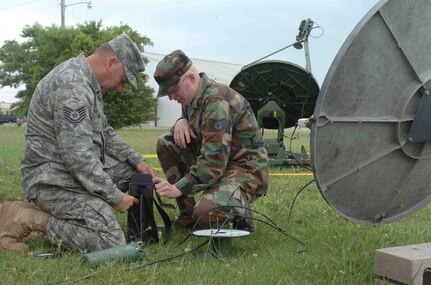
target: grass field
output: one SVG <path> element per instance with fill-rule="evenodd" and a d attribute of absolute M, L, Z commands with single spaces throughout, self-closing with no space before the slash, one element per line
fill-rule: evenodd
<path fill-rule="evenodd" d="M 429 206 L 413 215 L 393 224 L 378 226 L 365 226 L 353 224 L 339 216 L 329 207 L 320 194 L 316 185 L 312 182 L 296 199 L 290 220 L 288 216 L 296 194 L 303 186 L 314 178 L 311 174 L 303 176 L 287 176 L 290 174 L 306 172 L 298 167 L 272 167 L 271 172 L 269 194 L 255 203 L 253 209 L 269 217 L 290 236 L 285 235 L 255 220 L 256 232 L 248 237 L 231 240 L 232 254 L 228 257 L 206 259 L 204 253 L 211 249 L 206 245 L 193 254 L 187 254 L 170 260 L 145 267 L 137 268 L 137 264 L 126 264 L 112 263 L 93 269 L 79 263 L 83 252 L 64 252 L 52 246 L 42 237 L 37 237 L 28 241 L 31 253 L 10 253 L 0 252 L 0 284 L 203 284 L 372 284 L 374 279 L 373 268 L 374 251 L 379 248 L 402 245 L 428 242 L 430 235 L 429 222 L 430 210 Z M 23 199 L 21 185 L 20 162 L 23 156 L 24 138 L 24 127 L 8 126 L 0 126 L 0 199 Z M 143 248 L 149 253 L 144 263 L 164 259 L 197 247 L 204 239 L 191 236 L 184 244 L 179 245 L 187 236 L 187 232 L 175 231 L 170 241 L 166 244 L 147 245 Z M 155 154 L 154 141 L 166 130 L 154 129 L 126 129 L 119 131 L 122 138 L 142 154 Z M 297 151 L 302 143 L 308 148 L 309 134 L 304 131 L 294 142 L 293 151 Z M 52 252 L 61 253 L 61 258 L 43 260 L 35 258 L 36 253 Z M 160 167 L 156 158 L 148 158 L 149 162 L 155 167 Z M 121 225 L 125 227 L 126 215 L 118 214 Z M 265 219 L 261 215 L 254 214 L 254 218 Z M 172 217 L 176 212 L 171 210 L 169 213 Z M 273 175 L 281 173 L 285 176 Z"/>

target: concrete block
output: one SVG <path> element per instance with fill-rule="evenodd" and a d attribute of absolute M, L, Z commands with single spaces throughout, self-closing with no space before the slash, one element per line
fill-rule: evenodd
<path fill-rule="evenodd" d="M 431 243 L 426 243 L 388 248 L 378 249 L 375 252 L 375 258 L 374 271 L 376 275 L 396 281 L 405 284 L 420 285 L 431 284 Z"/>

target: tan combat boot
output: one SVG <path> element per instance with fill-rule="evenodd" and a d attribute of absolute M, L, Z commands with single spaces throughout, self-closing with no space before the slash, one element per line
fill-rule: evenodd
<path fill-rule="evenodd" d="M 28 246 L 21 241 L 33 232 L 41 232 L 45 231 L 49 216 L 49 214 L 41 210 L 34 207 L 27 203 L 19 201 L 5 201 L 0 203 L 0 250 L 19 251 L 24 251 L 28 250 Z"/>

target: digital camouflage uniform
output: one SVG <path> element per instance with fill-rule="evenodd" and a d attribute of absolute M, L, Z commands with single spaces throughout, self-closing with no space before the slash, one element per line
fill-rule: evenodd
<path fill-rule="evenodd" d="M 124 234 L 110 206 L 118 204 L 122 198 L 123 192 L 127 191 L 130 177 L 143 157 L 130 148 L 107 123 L 103 108 L 101 88 L 84 54 L 66 61 L 55 68 L 38 83 L 30 104 L 27 123 L 25 156 L 22 162 L 23 186 L 26 198 L 51 215 L 48 221 L 46 233 L 49 239 L 55 243 L 61 242 L 64 248 L 86 248 L 101 249 L 125 244 Z M 139 50 L 127 36 L 121 35 L 109 42 L 120 61 L 136 60 L 134 73 L 144 68 L 143 59 L 129 57 L 140 56 Z M 136 78 L 126 68 L 126 74 L 131 84 L 136 86 Z M 139 55 L 133 55 L 137 51 Z"/>
<path fill-rule="evenodd" d="M 200 203 L 204 200 L 210 200 L 214 204 L 222 206 L 235 206 L 239 208 L 232 208 L 237 215 L 246 216 L 243 207 L 247 208 L 249 203 L 266 194 L 268 187 L 268 159 L 263 140 L 257 121 L 247 100 L 231 88 L 208 79 L 206 75 L 201 73 L 202 79 L 199 92 L 191 103 L 182 110 L 182 118 L 186 118 L 197 137 L 183 150 L 176 146 L 172 131 L 160 137 L 157 144 L 157 154 L 164 172 L 169 182 L 175 185 L 182 192 L 185 197 L 193 197 L 197 192 L 202 192 L 202 198 L 196 205 L 194 209 L 194 220 L 199 219 L 200 214 L 205 214 L 206 209 L 200 209 Z M 172 62 L 166 59 L 158 64 L 158 68 L 171 68 Z M 184 74 L 185 70 L 181 70 L 178 75 Z M 188 57 L 184 59 L 180 57 L 180 60 L 188 61 Z M 159 96 L 167 95 L 160 92 Z M 183 66 L 183 64 L 175 63 L 177 65 Z M 166 87 L 163 92 L 167 92 Z M 182 205 L 186 207 L 191 205 Z"/>

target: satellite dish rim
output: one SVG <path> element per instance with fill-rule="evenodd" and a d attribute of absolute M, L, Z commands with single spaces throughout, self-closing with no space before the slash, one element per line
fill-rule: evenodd
<path fill-rule="evenodd" d="M 321 106 L 321 102 L 324 98 L 320 96 L 320 93 L 325 94 L 332 80 L 331 80 L 334 75 L 335 71 L 337 70 L 338 64 L 344 56 L 346 51 L 351 45 L 354 40 L 359 33 L 367 22 L 390 0 L 383 0 L 375 4 L 373 8 L 368 11 L 367 13 L 359 22 L 350 33 L 338 51 L 327 72 L 320 89 L 319 95 L 316 102 L 314 114 L 318 114 Z"/>
<path fill-rule="evenodd" d="M 406 42 L 406 37 L 403 37 L 401 33 L 406 31 L 400 28 L 401 24 L 407 23 L 409 25 L 402 27 L 411 32 L 410 28 L 417 27 L 416 18 L 406 21 L 406 13 L 395 14 L 396 8 L 403 7 L 410 5 L 414 8 L 425 7 L 419 5 L 426 5 L 427 1 L 406 2 L 391 0 L 382 0 L 373 7 L 362 19 L 355 27 L 349 35 L 338 52 L 331 65 L 326 75 L 317 99 L 312 119 L 310 139 L 311 160 L 313 167 L 313 172 L 317 186 L 323 197 L 327 202 L 338 214 L 351 221 L 361 224 L 382 224 L 394 222 L 415 212 L 430 202 L 431 196 L 426 190 L 421 190 L 427 186 L 421 185 L 415 186 L 420 189 L 416 193 L 420 193 L 419 198 L 415 197 L 403 190 L 408 190 L 412 187 L 406 187 L 407 183 L 401 179 L 406 178 L 410 182 L 414 182 L 417 178 L 422 179 L 410 169 L 404 173 L 402 168 L 400 168 L 400 173 L 396 172 L 388 172 L 395 176 L 398 174 L 397 180 L 403 181 L 398 184 L 393 183 L 396 187 L 389 189 L 368 189 L 354 188 L 358 185 L 369 185 L 369 183 L 362 183 L 362 181 L 355 179 L 361 179 L 364 181 L 368 178 L 367 176 L 372 170 L 376 170 L 381 176 L 385 176 L 375 169 L 379 164 L 372 161 L 364 161 L 364 166 L 360 164 L 354 165 L 362 160 L 353 160 L 352 164 L 347 163 L 346 165 L 351 168 L 354 175 L 350 176 L 349 169 L 344 173 L 342 169 L 336 168 L 331 169 L 332 173 L 328 174 L 324 172 L 324 168 L 329 165 L 328 160 L 318 159 L 316 153 L 319 149 L 321 155 L 325 150 L 322 148 L 318 149 L 318 145 L 330 142 L 330 139 L 321 135 L 317 141 L 318 134 L 323 132 L 321 127 L 327 125 L 319 119 L 326 116 L 330 124 L 332 119 L 347 113 L 339 112 L 329 113 L 336 108 L 327 106 L 330 99 L 340 99 L 339 94 L 333 95 L 327 95 L 336 92 L 349 90 L 344 86 L 340 87 L 333 87 L 337 83 L 346 85 L 349 83 L 337 82 L 333 82 L 340 78 L 345 78 L 358 81 L 358 77 L 340 76 L 341 72 L 349 71 L 354 74 L 353 68 L 357 66 L 366 67 L 358 73 L 365 74 L 371 70 L 365 69 L 372 65 L 360 64 L 348 67 L 346 64 L 353 64 L 355 59 L 359 59 L 363 60 L 371 56 L 364 51 L 362 57 L 354 57 L 358 54 L 348 54 L 351 52 L 357 52 L 360 47 L 364 47 L 364 39 L 371 38 L 368 36 L 376 34 L 370 33 L 374 27 L 380 28 L 379 21 L 385 24 L 389 34 L 393 36 L 394 42 L 398 43 L 399 38 L 402 44 Z M 393 141 L 395 146 L 398 138 L 400 147 L 394 146 L 395 151 L 388 150 L 388 156 L 393 154 L 393 162 L 399 162 L 395 159 L 404 159 L 400 162 L 406 165 L 411 164 L 414 171 L 417 169 L 424 165 L 416 162 L 422 160 L 422 163 L 430 162 L 426 158 L 430 157 L 429 147 L 424 146 L 426 151 L 417 156 L 414 152 L 410 153 L 408 149 L 404 149 L 405 144 L 401 140 L 402 130 L 403 118 L 399 118 L 394 115 L 393 122 L 396 126 L 398 133 L 398 137 Z M 431 72 L 419 64 L 410 62 L 409 52 L 416 50 L 408 47 L 404 51 L 402 46 L 399 53 L 406 57 L 402 59 L 409 63 L 410 70 L 402 69 L 393 76 L 398 76 L 411 85 L 416 81 L 422 86 L 427 87 L 430 82 Z M 378 202 L 383 202 L 387 201 L 389 204 L 384 206 L 380 213 L 378 207 L 379 203 L 372 203 L 368 209 L 374 210 L 367 216 L 364 210 L 363 214 L 358 210 L 359 206 L 355 208 L 348 200 L 352 198 L 348 195 L 355 190 L 360 191 L 356 197 L 355 203 L 359 199 L 360 195 L 372 193 L 373 196 L 363 197 L 364 201 L 358 201 L 365 205 L 373 199 L 382 199 Z M 354 121 L 356 114 L 369 114 L 365 112 L 360 112 L 367 109 L 353 110 L 351 116 L 334 122 L 333 126 L 341 127 L 350 132 L 355 131 L 360 133 L 362 130 L 366 130 L 367 127 L 354 129 L 361 124 L 360 119 Z M 410 114 L 416 105 L 407 106 L 411 100 L 416 100 L 420 87 L 403 97 L 386 97 L 394 99 L 394 103 L 405 103 L 405 108 L 410 107 Z M 337 105 L 337 101 L 331 101 L 332 106 L 337 106 L 341 109 L 344 106 L 360 106 L 357 108 L 362 108 L 369 105 L 365 104 L 344 104 Z M 337 135 L 343 134 L 332 130 L 336 128 L 324 128 L 325 132 L 329 130 L 334 137 L 338 139 Z M 425 17 L 429 14 L 416 9 L 417 15 Z M 390 160 L 378 160 L 381 158 L 370 156 L 369 159 L 376 159 L 377 162 L 383 163 Z M 388 126 L 392 123 L 391 118 L 381 124 L 382 125 Z M 385 166 L 384 170 L 389 171 L 395 167 Z M 377 118 L 370 116 L 369 121 L 371 126 L 373 124 L 372 120 Z M 342 187 L 349 187 L 347 183 L 352 183 L 351 189 L 343 189 Z M 429 57 L 424 57 L 424 62 L 429 64 Z M 359 152 L 364 151 L 364 149 L 359 149 L 353 150 L 349 150 Z M 394 113 L 392 109 L 386 113 L 393 115 Z M 346 160 L 346 154 L 338 155 Z M 425 43 L 429 42 L 429 36 L 424 39 Z M 389 134 L 393 130 L 388 127 L 385 131 L 387 130 Z M 392 65 L 389 64 L 389 68 L 399 66 L 394 64 Z M 328 151 L 334 151 L 335 147 L 331 148 L 327 148 Z M 364 167 L 370 167 L 365 171 L 361 172 Z M 422 30 L 426 30 L 430 26 L 426 25 Z M 336 123 L 346 123 L 346 127 Z M 371 132 L 379 128 L 369 128 Z M 371 47 L 378 47 L 379 41 L 377 40 L 376 45 Z M 404 115 L 404 109 L 400 113 L 401 117 Z M 374 147 L 370 141 L 369 149 Z M 380 66 L 384 61 L 375 63 Z M 361 145 L 353 142 L 352 146 Z M 351 97 L 346 96 L 345 100 L 351 99 Z M 341 176 L 335 171 L 340 170 Z M 394 62 L 399 58 L 393 57 Z M 382 39 L 382 43 L 393 43 L 391 42 L 384 42 Z M 353 87 L 361 86 L 359 83 Z M 398 92 L 390 94 L 399 95 Z M 357 134 L 354 134 L 352 137 L 356 138 Z M 388 72 L 392 72 L 392 69 L 388 69 Z M 364 81 L 364 85 L 370 82 Z M 364 96 L 364 100 L 370 99 Z M 362 98 L 356 98 L 359 102 Z M 369 83 L 376 83 L 374 80 Z M 328 190 L 328 186 L 333 188 Z M 408 205 L 403 205 L 404 201 Z M 398 55 L 396 52 L 392 55 Z M 381 85 L 387 87 L 384 83 Z M 380 95 L 384 97 L 385 93 Z M 376 117 L 381 114 L 375 114 Z M 388 186 L 393 184 L 384 184 Z M 393 192 L 392 197 L 389 195 Z M 373 22 L 369 21 L 373 18 Z M 368 85 L 373 87 L 376 85 Z M 401 17 L 398 20 L 397 16 Z M 383 111 L 382 114 L 387 114 Z M 339 150 L 344 152 L 344 149 Z M 405 66 L 400 64 L 403 68 Z M 399 102 L 395 99 L 401 100 Z M 357 43 L 355 40 L 358 38 Z M 379 196 L 380 194 L 385 197 Z M 429 11 L 428 9 L 423 11 Z M 377 37 L 373 37 L 375 40 Z M 387 102 L 382 100 L 381 102 Z M 325 113 L 322 112 L 322 108 Z M 360 146 L 366 146 L 365 144 Z M 418 34 L 422 31 L 421 29 Z"/>
<path fill-rule="evenodd" d="M 264 64 L 273 63 L 285 64 L 299 69 L 305 73 L 306 73 L 312 77 L 320 91 L 320 87 L 318 82 L 314 76 L 312 72 L 307 71 L 306 69 L 298 64 L 288 61 L 281 60 L 277 60 L 273 59 L 275 60 L 264 60 L 248 65 L 244 66 L 233 78 L 231 81 L 231 84 L 237 76 L 242 72 L 250 68 L 250 67 L 254 67 L 258 65 Z"/>

